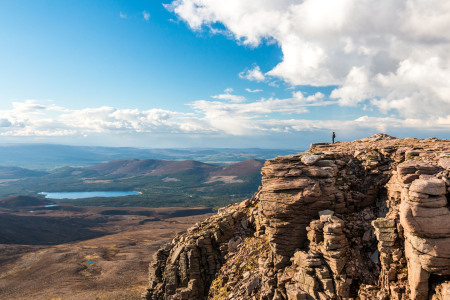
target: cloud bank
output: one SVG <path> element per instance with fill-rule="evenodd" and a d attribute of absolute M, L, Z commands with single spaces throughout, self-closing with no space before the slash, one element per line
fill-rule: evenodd
<path fill-rule="evenodd" d="M 323 86 L 338 85 L 330 96 L 338 101 L 341 106 L 369 105 L 383 113 L 395 113 L 405 121 L 409 119 L 420 119 L 438 126 L 439 120 L 450 120 L 450 1 L 432 0 L 266 0 L 254 1 L 232 0 L 176 0 L 165 7 L 175 13 L 193 29 L 214 28 L 214 24 L 221 23 L 238 42 L 247 45 L 256 46 L 266 41 L 278 43 L 284 56 L 278 65 L 264 74 L 257 65 L 239 74 L 241 78 L 263 82 L 269 76 L 280 78 L 294 86 L 301 85 Z"/>
<path fill-rule="evenodd" d="M 292 97 L 284 99 L 272 98 L 264 98 L 254 101 L 239 102 L 216 100 L 198 100 L 187 105 L 192 112 L 180 112 L 154 108 L 146 110 L 132 109 L 122 109 L 106 106 L 81 109 L 71 109 L 33 100 L 12 103 L 11 109 L 0 111 L 0 136 L 7 137 L 86 137 L 94 135 L 121 136 L 127 136 L 139 134 L 162 135 L 168 137 L 178 135 L 192 136 L 196 135 L 213 136 L 256 136 L 283 133 L 294 133 L 339 130 L 349 135 L 359 132 L 384 131 L 399 129 L 411 129 L 422 131 L 430 130 L 445 132 L 450 128 L 450 117 L 439 117 L 433 121 L 416 118 L 401 119 L 393 117 L 378 117 L 364 116 L 349 120 L 333 120 L 305 119 L 304 115 L 314 108 L 337 106 L 337 101 L 327 100 L 323 94 L 319 93 L 307 97 L 300 92 L 293 92 Z"/>

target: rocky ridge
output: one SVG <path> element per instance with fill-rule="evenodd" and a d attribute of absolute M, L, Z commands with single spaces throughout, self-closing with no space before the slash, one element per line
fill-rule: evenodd
<path fill-rule="evenodd" d="M 449 299 L 450 295 L 450 141 L 434 139 L 398 139 L 382 134 L 353 142 L 312 144 L 310 150 L 302 154 L 280 157 L 267 161 L 262 169 L 262 185 L 252 199 L 220 209 L 217 214 L 175 237 L 172 242 L 158 251 L 150 267 L 149 276 L 150 285 L 143 297 L 147 299 L 342 299 L 346 298 L 373 299 Z"/>

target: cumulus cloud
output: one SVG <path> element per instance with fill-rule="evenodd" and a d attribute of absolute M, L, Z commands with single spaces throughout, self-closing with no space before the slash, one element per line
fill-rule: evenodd
<path fill-rule="evenodd" d="M 225 94 L 218 94 L 220 95 L 216 95 L 212 96 L 212 98 L 222 100 L 228 100 L 232 102 L 243 102 L 247 99 L 244 97 L 239 95 Z"/>
<path fill-rule="evenodd" d="M 396 130 L 409 130 L 443 132 L 448 132 L 450 128 L 450 116 L 428 119 L 412 117 L 405 118 L 364 116 L 346 120 L 322 120 L 305 114 L 318 107 L 331 106 L 337 107 L 338 100 L 330 100 L 321 93 L 307 95 L 300 91 L 295 91 L 289 98 L 264 98 L 254 101 L 239 102 L 210 100 L 198 100 L 188 104 L 192 111 L 188 113 L 155 108 L 144 110 L 131 108 L 123 109 L 107 106 L 78 109 L 71 109 L 30 100 L 12 103 L 10 110 L 0 110 L 0 137 L 83 137 L 94 135 L 130 137 L 138 134 L 155 135 L 164 135 L 168 140 L 172 136 L 178 135 L 193 136 L 197 135 L 246 136 L 253 136 L 283 133 L 330 131 L 340 130 L 349 134 L 359 130 L 363 133 Z"/>
<path fill-rule="evenodd" d="M 106 106 L 74 110 L 53 105 L 40 104 L 33 100 L 28 100 L 23 102 L 16 102 L 12 103 L 12 109 L 0 111 L 2 118 L 0 121 L 0 135 L 7 136 L 53 136 L 84 135 L 89 133 L 112 134 L 137 133 L 143 132 L 152 133 L 158 132 L 167 133 L 181 133 L 193 130 L 197 132 L 201 132 L 205 130 L 198 121 L 189 114 L 160 109 L 156 108 L 147 110 L 129 109 L 120 109 Z"/>
<path fill-rule="evenodd" d="M 266 41 L 278 43 L 283 53 L 282 61 L 264 75 L 258 66 L 243 71 L 239 76 L 248 80 L 264 81 L 267 76 L 278 77 L 295 86 L 304 85 L 321 86 L 338 85 L 331 94 L 342 106 L 369 105 L 385 113 L 392 111 L 406 118 L 447 119 L 450 113 L 450 87 L 448 83 L 450 73 L 450 2 L 435 0 L 275 0 L 252 1 L 231 0 L 176 0 L 165 7 L 176 14 L 194 30 L 201 30 L 217 23 L 223 24 L 238 43 L 256 46 Z"/>
<path fill-rule="evenodd" d="M 13 107 L 14 110 L 18 112 L 23 112 L 32 113 L 39 112 L 46 109 L 46 106 L 39 104 L 36 103 L 35 100 L 27 100 L 23 102 L 14 102 L 12 103 Z"/>
<path fill-rule="evenodd" d="M 228 88 L 224 90 L 225 94 L 221 94 L 212 96 L 212 98 L 220 100 L 227 100 L 233 102 L 242 102 L 246 101 L 246 98 L 243 96 L 230 94 L 235 90 L 232 88 Z"/>
<path fill-rule="evenodd" d="M 306 97 L 300 92 L 294 92 L 291 98 L 283 99 L 274 98 L 264 99 L 244 103 L 245 97 L 237 95 L 225 94 L 213 96 L 214 101 L 199 100 L 188 104 L 194 111 L 190 113 L 172 111 L 156 108 L 146 110 L 132 109 L 120 109 L 108 106 L 94 107 L 74 110 L 50 104 L 40 103 L 34 100 L 28 100 L 21 102 L 13 102 L 11 110 L 0 110 L 0 136 L 57 136 L 97 134 L 119 135 L 132 133 L 195 134 L 221 133 L 231 135 L 242 135 L 261 132 L 266 130 L 263 120 L 270 120 L 273 114 L 281 114 L 290 115 L 307 113 L 309 106 L 330 105 L 331 101 L 324 100 L 323 95 L 319 93 Z M 226 92 L 233 92 L 231 88 Z"/>
<path fill-rule="evenodd" d="M 240 78 L 245 79 L 252 81 L 256 81 L 260 82 L 265 80 L 265 76 L 261 71 L 259 66 L 255 66 L 251 69 L 247 69 L 238 74 Z"/>
<path fill-rule="evenodd" d="M 285 132 L 293 129 L 276 119 L 273 115 L 276 114 L 290 115 L 299 114 L 304 114 L 308 112 L 308 107 L 317 106 L 330 105 L 335 102 L 325 100 L 323 94 L 319 93 L 306 97 L 300 92 L 294 92 L 291 98 L 281 99 L 275 98 L 261 99 L 256 101 L 245 103 L 230 103 L 224 102 L 199 100 L 194 102 L 190 105 L 204 121 L 208 124 L 210 128 L 232 135 L 245 135 L 258 134 L 270 131 L 281 131 Z"/>

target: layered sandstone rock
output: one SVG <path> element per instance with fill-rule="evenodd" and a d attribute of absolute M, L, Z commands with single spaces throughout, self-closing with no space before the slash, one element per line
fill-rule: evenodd
<path fill-rule="evenodd" d="M 262 168 L 263 182 L 259 197 L 261 217 L 268 235 L 273 252 L 277 257 L 278 262 L 282 265 L 288 261 L 295 249 L 303 247 L 306 240 L 306 228 L 311 220 L 317 217 L 319 210 L 330 209 L 338 213 L 349 213 L 357 211 L 374 204 L 380 188 L 385 184 L 388 177 L 382 172 L 373 172 L 364 165 L 368 162 L 353 158 L 352 154 L 333 151 L 323 151 L 307 154 L 277 158 L 269 162 Z M 386 164 L 384 155 L 378 155 L 369 161 L 370 166 Z"/>
<path fill-rule="evenodd" d="M 413 166 L 407 162 L 398 166 L 397 173 L 406 176 L 421 174 L 417 178 L 413 177 L 411 182 L 401 182 L 401 189 L 400 221 L 405 231 L 405 253 L 408 260 L 408 269 L 411 275 L 408 277 L 412 298 L 418 298 L 427 299 L 429 291 L 428 287 L 430 274 L 445 275 L 450 275 L 450 212 L 447 206 L 448 190 L 448 170 L 441 170 L 437 167 L 428 163 L 419 163 Z"/>
<path fill-rule="evenodd" d="M 229 259 L 230 253 L 234 253 L 245 237 L 253 233 L 252 213 L 256 210 L 249 207 L 252 202 L 248 200 L 240 204 L 221 209 L 218 214 L 191 228 L 187 232 L 177 235 L 170 244 L 160 249 L 155 255 L 149 269 L 149 277 L 150 285 L 145 298 L 150 299 L 201 299 L 206 298 L 212 281 L 226 260 Z"/>
<path fill-rule="evenodd" d="M 444 299 L 450 297 L 450 215 L 449 208 L 450 142 L 436 139 L 398 139 L 381 134 L 369 138 L 347 143 L 325 144 L 313 144 L 307 153 L 276 158 L 266 163 L 262 170 L 262 186 L 252 199 L 220 210 L 218 214 L 175 238 L 171 243 L 157 253 L 150 269 L 150 287 L 145 295 L 147 299 L 340 299 L 348 298 L 373 299 Z"/>
<path fill-rule="evenodd" d="M 350 289 L 351 279 L 345 275 L 344 269 L 349 257 L 349 243 L 346 236 L 343 231 L 345 226 L 344 221 L 336 217 L 329 215 L 321 215 L 320 219 L 312 221 L 307 229 L 308 230 L 309 250 L 308 252 L 300 250 L 296 251 L 291 259 L 292 265 L 284 269 L 284 276 L 288 278 L 288 282 L 285 285 L 287 299 L 298 299 L 303 297 L 310 296 L 320 299 L 336 298 L 337 297 L 348 298 L 350 295 Z"/>

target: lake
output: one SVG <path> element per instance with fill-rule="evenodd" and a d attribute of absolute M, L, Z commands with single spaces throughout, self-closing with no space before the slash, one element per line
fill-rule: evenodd
<path fill-rule="evenodd" d="M 77 199 L 97 197 L 119 197 L 133 195 L 140 195 L 140 193 L 139 192 L 129 191 L 94 191 L 90 192 L 44 192 L 38 193 L 45 196 L 45 198 L 52 199 Z"/>

